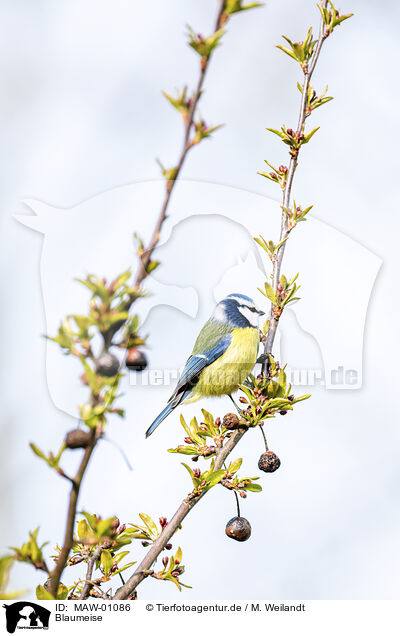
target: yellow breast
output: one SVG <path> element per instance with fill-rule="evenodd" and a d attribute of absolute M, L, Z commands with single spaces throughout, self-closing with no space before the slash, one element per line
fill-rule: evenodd
<path fill-rule="evenodd" d="M 224 354 L 202 372 L 199 381 L 193 390 L 193 397 L 184 402 L 191 402 L 196 400 L 203 396 L 207 397 L 228 395 L 236 391 L 241 383 L 245 380 L 254 367 L 257 357 L 259 341 L 259 334 L 258 329 L 249 327 L 249 328 L 236 329 L 232 331 L 232 340 L 231 344 Z"/>

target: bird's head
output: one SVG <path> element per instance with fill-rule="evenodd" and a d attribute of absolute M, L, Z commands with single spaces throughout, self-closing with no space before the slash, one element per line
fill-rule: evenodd
<path fill-rule="evenodd" d="M 252 299 L 247 296 L 240 294 L 231 294 L 217 304 L 212 316 L 213 320 L 223 323 L 228 323 L 236 328 L 242 328 L 249 327 L 258 328 L 259 321 L 259 317 L 265 313 L 258 308 Z"/>

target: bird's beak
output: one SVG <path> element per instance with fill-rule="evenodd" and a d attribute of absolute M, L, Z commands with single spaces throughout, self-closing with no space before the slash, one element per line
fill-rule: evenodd
<path fill-rule="evenodd" d="M 258 312 L 260 316 L 265 315 L 265 312 L 260 310 L 258 310 Z"/>

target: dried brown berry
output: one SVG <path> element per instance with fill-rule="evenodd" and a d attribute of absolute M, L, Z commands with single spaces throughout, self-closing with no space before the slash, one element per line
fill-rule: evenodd
<path fill-rule="evenodd" d="M 231 430 L 237 429 L 239 426 L 239 419 L 237 415 L 233 413 L 228 413 L 224 416 L 223 421 L 223 425 L 226 429 Z"/>
<path fill-rule="evenodd" d="M 265 451 L 260 457 L 258 464 L 259 469 L 265 472 L 271 473 L 276 471 L 280 467 L 281 463 L 279 458 L 274 452 L 270 451 Z"/>
<path fill-rule="evenodd" d="M 170 550 L 172 549 L 172 545 L 173 544 L 169 543 L 167 545 L 166 543 L 165 549 Z"/>
<path fill-rule="evenodd" d="M 248 540 L 251 534 L 251 526 L 248 520 L 243 517 L 236 516 L 229 521 L 226 526 L 225 532 L 228 537 L 240 542 Z"/>
<path fill-rule="evenodd" d="M 67 448 L 73 449 L 82 448 L 86 448 L 90 441 L 91 436 L 90 432 L 79 429 L 75 429 L 67 433 L 65 440 L 65 445 L 66 443 Z"/>
<path fill-rule="evenodd" d="M 143 352 L 138 349 L 133 347 L 128 350 L 125 362 L 127 368 L 134 371 L 139 372 L 143 371 L 147 366 L 148 362 L 146 357 Z"/>
<path fill-rule="evenodd" d="M 117 357 L 112 354 L 108 352 L 103 352 L 97 360 L 95 366 L 95 370 L 97 374 L 106 377 L 111 377 L 115 376 L 118 372 L 120 367 L 120 363 Z"/>
<path fill-rule="evenodd" d="M 163 529 L 164 528 L 167 526 L 167 522 L 168 523 L 166 518 L 164 517 L 160 517 L 159 520 L 160 525 Z"/>

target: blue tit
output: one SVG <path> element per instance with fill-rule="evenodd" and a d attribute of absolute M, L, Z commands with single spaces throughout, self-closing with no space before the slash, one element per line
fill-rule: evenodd
<path fill-rule="evenodd" d="M 258 326 L 259 316 L 265 314 L 254 305 L 253 299 L 241 294 L 231 294 L 217 304 L 213 313 L 200 332 L 195 343 L 192 353 L 188 359 L 173 394 L 169 400 L 167 405 L 154 421 L 146 432 L 147 438 L 178 405 L 184 403 L 191 403 L 203 397 L 229 396 L 236 391 L 252 370 L 256 362 L 259 343 L 259 331 Z"/>

